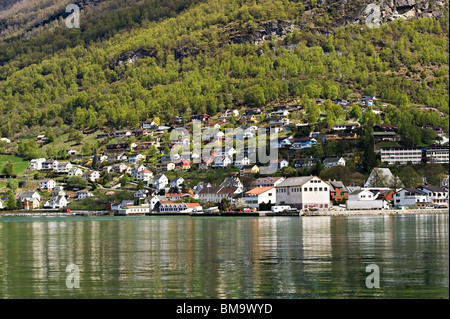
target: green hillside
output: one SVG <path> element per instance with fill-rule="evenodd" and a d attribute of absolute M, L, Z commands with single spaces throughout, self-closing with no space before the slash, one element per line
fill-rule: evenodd
<path fill-rule="evenodd" d="M 86 19 L 81 29 L 66 29 L 61 19 L 53 23 L 51 28 L 27 39 L 22 37 L 3 39 L 0 45 L 0 133 L 5 138 L 26 137 L 33 128 L 67 125 L 77 129 L 108 127 L 112 128 L 137 127 L 140 122 L 156 115 L 166 122 L 175 114 L 214 113 L 223 109 L 247 106 L 263 106 L 299 98 L 307 106 L 309 99 L 334 99 L 356 93 L 378 96 L 396 106 L 388 120 L 401 127 L 419 122 L 443 126 L 448 133 L 448 58 L 448 6 L 441 18 L 421 18 L 408 21 L 397 20 L 369 30 L 364 24 L 336 25 L 338 11 L 332 5 L 317 7 L 317 1 L 229 0 L 190 1 L 186 0 L 159 1 L 151 0 L 137 2 L 116 0 L 82 11 Z M 425 113 L 416 109 L 406 112 L 413 104 L 432 107 L 446 115 L 442 117 L 435 111 Z M 111 3 L 122 4 L 115 11 Z"/>

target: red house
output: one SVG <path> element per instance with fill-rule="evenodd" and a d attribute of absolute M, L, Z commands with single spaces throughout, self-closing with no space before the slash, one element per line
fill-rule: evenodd
<path fill-rule="evenodd" d="M 329 181 L 327 182 L 330 186 L 330 198 L 335 202 L 340 202 L 344 200 L 348 199 L 348 193 L 345 187 L 342 182 L 338 181 Z"/>

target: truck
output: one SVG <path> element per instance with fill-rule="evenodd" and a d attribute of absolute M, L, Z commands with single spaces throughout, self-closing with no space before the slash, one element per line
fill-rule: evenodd
<path fill-rule="evenodd" d="M 282 212 L 287 212 L 291 211 L 291 207 L 288 205 L 277 205 L 279 206 L 275 205 L 277 206 L 272 206 L 271 210 L 273 210 L 271 211 L 275 213 Z"/>

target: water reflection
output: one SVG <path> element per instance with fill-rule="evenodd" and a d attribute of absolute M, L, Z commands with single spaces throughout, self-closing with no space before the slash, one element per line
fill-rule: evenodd
<path fill-rule="evenodd" d="M 407 215 L 403 216 L 270 218 L 184 218 L 176 217 L 80 218 L 0 219 L 0 298 L 230 298 L 351 298 L 366 297 L 403 298 L 448 298 L 448 215 Z M 368 289 L 365 285 L 365 266 L 377 263 L 381 272 L 381 289 Z M 67 264 L 78 264 L 81 273 L 79 289 L 68 289 L 65 285 Z"/>

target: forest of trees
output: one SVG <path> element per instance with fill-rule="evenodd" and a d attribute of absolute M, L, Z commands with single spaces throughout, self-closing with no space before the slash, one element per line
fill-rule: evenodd
<path fill-rule="evenodd" d="M 174 114 L 193 113 L 214 113 L 224 109 L 245 106 L 260 106 L 291 98 L 301 98 L 307 106 L 309 99 L 346 97 L 353 92 L 377 96 L 399 107 L 391 107 L 387 112 L 387 122 L 413 132 L 406 143 L 415 144 L 421 137 L 412 126 L 417 123 L 443 126 L 448 133 L 448 117 L 439 117 L 438 112 L 421 112 L 410 105 L 417 104 L 433 107 L 449 116 L 448 84 L 448 12 L 440 19 L 426 18 L 410 21 L 396 21 L 384 24 L 379 29 L 368 29 L 359 25 L 336 28 L 332 34 L 325 35 L 314 28 L 295 30 L 283 39 L 274 38 L 257 44 L 250 42 L 234 43 L 230 37 L 231 31 L 245 36 L 254 33 L 260 23 L 271 20 L 296 21 L 306 7 L 299 1 L 281 1 L 209 0 L 205 2 L 182 0 L 148 0 L 113 11 L 92 11 L 80 29 L 65 29 L 62 23 L 50 33 L 44 32 L 25 41 L 18 39 L 0 43 L 0 132 L 3 137 L 12 137 L 17 133 L 36 126 L 56 126 L 66 124 L 75 129 L 109 126 L 118 129 L 125 127 L 137 127 L 139 122 L 157 115 L 166 123 Z M 313 121 L 318 115 L 311 106 L 308 113 Z M 135 63 L 127 63 L 136 54 Z"/>

